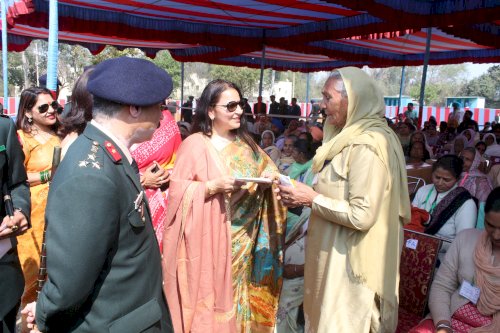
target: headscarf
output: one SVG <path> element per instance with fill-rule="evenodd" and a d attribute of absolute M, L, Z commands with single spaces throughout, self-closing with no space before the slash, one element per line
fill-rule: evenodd
<path fill-rule="evenodd" d="M 261 137 L 261 147 L 263 147 L 263 139 L 265 134 L 270 134 L 272 137 L 272 145 L 276 144 L 275 143 L 275 137 L 274 133 L 270 130 L 266 130 L 262 132 Z"/>
<path fill-rule="evenodd" d="M 459 182 L 459 186 L 466 188 L 469 192 L 481 202 L 485 202 L 488 196 L 493 188 L 491 181 L 488 176 L 483 173 L 484 172 L 479 171 L 479 167 L 482 160 L 481 156 L 477 150 L 475 150 L 475 156 L 469 171 L 465 171 L 461 174 Z"/>
<path fill-rule="evenodd" d="M 476 283 L 481 292 L 477 305 L 479 311 L 482 315 L 489 316 L 493 316 L 492 322 L 487 326 L 470 330 L 471 333 L 493 333 L 500 332 L 500 297 L 497 296 L 500 295 L 500 267 L 493 265 L 491 260 L 492 256 L 492 243 L 488 234 L 485 230 L 480 237 L 475 247 L 474 260 L 476 268 Z"/>
<path fill-rule="evenodd" d="M 454 144 L 456 140 L 462 140 L 464 144 L 464 148 L 468 147 L 468 141 L 466 137 L 462 134 L 459 134 L 461 135 L 456 136 L 453 142 L 453 145 L 452 145 L 450 154 L 454 154 L 457 155 L 457 152 L 455 151 Z"/>
<path fill-rule="evenodd" d="M 384 117 L 385 111 L 385 106 L 382 93 L 374 80 L 361 70 L 353 67 L 339 69 L 348 95 L 348 107 L 346 123 L 343 128 L 336 128 L 327 121 L 324 127 L 323 145 L 319 147 L 313 160 L 313 172 L 319 173 L 327 161 L 331 160 L 345 148 L 354 145 L 360 144 L 370 146 L 384 165 L 391 178 L 390 183 L 391 187 L 389 200 L 398 211 L 399 220 L 393 221 L 379 221 L 367 232 L 353 232 L 347 240 L 348 251 L 347 256 L 354 277 L 360 281 L 384 300 L 384 309 L 381 315 L 383 322 L 393 322 L 395 312 L 397 315 L 397 296 L 397 292 L 394 288 L 397 283 L 397 273 L 399 269 L 399 255 L 392 258 L 376 258 L 382 262 L 373 261 L 373 256 L 367 254 L 375 248 L 380 247 L 381 240 L 387 243 L 386 248 L 401 248 L 402 236 L 402 223 L 406 224 L 411 220 L 411 214 L 405 160 L 399 139 L 393 130 L 389 128 Z M 343 170 L 336 170 L 343 178 L 348 178 L 348 167 Z M 388 271 L 394 272 L 393 276 L 386 275 Z"/>
<path fill-rule="evenodd" d="M 467 129 L 461 132 L 461 134 L 465 137 L 466 141 L 467 139 L 465 147 L 474 147 L 475 139 L 476 132 L 474 130 L 470 129 Z M 471 138 L 470 140 L 465 136 L 465 132 L 467 132 L 470 134 Z"/>
<path fill-rule="evenodd" d="M 389 171 L 397 180 L 392 189 L 398 193 L 400 198 L 409 197 L 407 182 L 406 163 L 399 139 L 393 130 L 389 128 L 385 119 L 385 106 L 382 93 L 374 80 L 361 70 L 354 67 L 345 67 L 340 70 L 348 96 L 348 107 L 346 125 L 340 129 L 326 122 L 323 129 L 323 144 L 317 150 L 313 162 L 313 172 L 319 173 L 327 160 L 331 160 L 347 146 L 358 144 L 364 144 L 372 147 Z M 410 203 L 406 200 L 401 200 L 398 215 L 406 221 L 410 221 Z M 395 148 L 386 150 L 387 146 Z"/>
<path fill-rule="evenodd" d="M 496 136 L 492 133 L 486 133 L 483 137 L 482 141 L 484 141 L 486 143 L 487 147 L 491 146 L 498 145 L 496 141 Z M 486 141 L 487 138 L 491 136 L 494 140 L 492 144 L 488 146 L 488 145 Z"/>
<path fill-rule="evenodd" d="M 274 133 L 270 130 L 266 130 L 262 132 L 261 137 L 261 146 L 264 151 L 270 156 L 274 163 L 276 163 L 281 156 L 281 154 L 280 150 L 276 147 L 275 142 L 275 137 Z M 265 134 L 270 134 L 272 137 L 272 145 L 269 146 L 265 148 L 263 146 L 263 138 Z"/>

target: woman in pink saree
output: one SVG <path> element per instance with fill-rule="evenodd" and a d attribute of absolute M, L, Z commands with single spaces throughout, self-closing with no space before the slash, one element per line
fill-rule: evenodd
<path fill-rule="evenodd" d="M 151 213 L 154 230 L 161 249 L 164 230 L 164 226 L 167 209 L 167 201 L 169 174 L 173 168 L 176 157 L 176 153 L 181 142 L 181 136 L 177 125 L 169 110 L 164 110 L 160 126 L 155 132 L 152 139 L 132 147 L 131 153 L 139 168 L 141 183 L 143 186 L 148 200 Z"/>
<path fill-rule="evenodd" d="M 282 280 L 283 249 L 286 211 L 276 199 L 271 186 L 237 179 L 244 177 L 271 177 L 279 172 L 273 162 L 253 141 L 247 132 L 242 108 L 241 93 L 233 83 L 222 80 L 214 80 L 205 88 L 198 103 L 193 132 L 180 146 L 176 163 L 170 181 L 169 203 L 163 247 L 164 290 L 170 309 L 175 331 L 180 333 L 195 332 L 273 332 Z"/>

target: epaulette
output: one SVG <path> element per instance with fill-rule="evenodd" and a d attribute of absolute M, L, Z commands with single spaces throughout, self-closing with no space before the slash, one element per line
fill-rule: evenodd
<path fill-rule="evenodd" d="M 9 115 L 2 113 L 1 112 L 0 117 L 9 118 L 10 120 L 11 117 Z"/>
<path fill-rule="evenodd" d="M 122 157 L 120 153 L 118 151 L 110 141 L 105 141 L 104 144 L 106 149 L 111 156 L 114 162 L 116 163 L 121 161 Z"/>
<path fill-rule="evenodd" d="M 97 141 L 93 141 L 90 150 L 89 155 L 88 153 L 87 158 L 78 162 L 78 166 L 82 168 L 90 167 L 93 168 L 97 169 L 101 169 L 102 167 L 98 160 L 97 161 L 96 153 L 98 152 L 99 148 L 99 144 Z"/>

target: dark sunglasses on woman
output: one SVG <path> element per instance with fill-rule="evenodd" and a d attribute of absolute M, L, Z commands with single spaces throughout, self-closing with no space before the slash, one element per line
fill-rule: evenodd
<path fill-rule="evenodd" d="M 48 111 L 49 107 L 52 107 L 53 110 L 57 112 L 58 112 L 59 107 L 60 107 L 58 102 L 56 101 L 54 101 L 49 104 L 48 103 L 38 106 L 38 112 L 41 114 L 45 113 Z"/>
<path fill-rule="evenodd" d="M 213 105 L 215 106 L 219 106 L 226 107 L 229 112 L 234 112 L 236 109 L 238 105 L 239 105 L 241 109 L 243 109 L 246 103 L 244 101 L 240 100 L 241 101 L 232 101 L 228 103 L 225 105 Z"/>

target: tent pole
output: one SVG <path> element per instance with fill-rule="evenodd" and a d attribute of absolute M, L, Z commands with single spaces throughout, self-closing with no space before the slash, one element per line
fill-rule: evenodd
<path fill-rule="evenodd" d="M 309 114 L 310 109 L 309 106 L 309 101 L 310 83 L 310 74 L 308 71 L 306 78 L 306 94 L 305 98 L 306 106 L 306 116 L 310 115 Z"/>
<path fill-rule="evenodd" d="M 432 27 L 428 27 L 430 28 L 427 28 L 427 34 L 426 47 L 424 59 L 423 72 L 422 76 L 420 93 L 419 104 L 418 130 L 419 129 L 420 129 L 422 125 L 423 109 L 424 105 L 425 85 L 426 81 L 427 69 L 429 61 L 430 48 L 432 33 Z"/>
<path fill-rule="evenodd" d="M 398 115 L 403 112 L 402 111 L 401 106 L 402 96 L 404 88 L 405 72 L 405 65 L 403 65 L 402 68 L 401 76 L 400 87 L 398 103 L 398 110 L 397 115 Z"/>
<path fill-rule="evenodd" d="M 49 26 L 48 49 L 47 79 L 47 88 L 52 91 L 53 98 L 57 99 L 57 84 L 58 62 L 58 0 L 50 0 L 49 5 Z"/>
<path fill-rule="evenodd" d="M 7 22 L 7 5 L 6 0 L 1 0 L 2 9 L 1 7 L 2 31 L 2 57 L 3 79 L 4 97 L 3 104 L 8 107 L 8 57 Z"/>
<path fill-rule="evenodd" d="M 260 74 L 259 89 L 258 102 L 257 109 L 259 113 L 260 113 L 263 108 L 262 107 L 262 102 L 263 104 L 262 98 L 263 82 L 264 66 L 266 50 L 266 46 L 264 44 L 262 50 L 261 63 Z"/>
<path fill-rule="evenodd" d="M 180 99 L 181 113 L 182 111 L 182 106 L 184 102 L 184 62 L 181 62 L 181 94 Z"/>
<path fill-rule="evenodd" d="M 261 64 L 260 73 L 259 92 L 259 97 L 262 97 L 263 83 L 264 66 L 266 51 L 266 47 L 264 44 L 262 49 Z M 260 109 L 260 106 L 259 107 Z"/>

